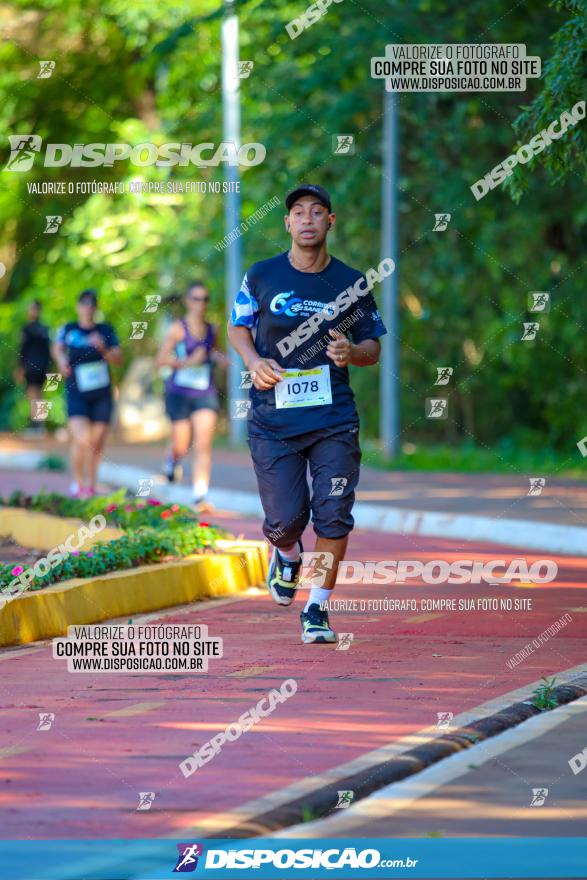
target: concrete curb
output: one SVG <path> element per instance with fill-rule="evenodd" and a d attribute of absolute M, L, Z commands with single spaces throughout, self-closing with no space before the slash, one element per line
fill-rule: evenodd
<path fill-rule="evenodd" d="M 353 804 L 382 788 L 418 773 L 442 760 L 474 745 L 515 727 L 530 718 L 542 714 L 528 700 L 511 705 L 494 714 L 472 722 L 468 725 L 438 737 L 382 763 L 370 767 L 308 793 L 302 797 L 279 806 L 219 832 L 206 835 L 208 839 L 265 837 L 303 822 L 309 811 L 313 814 L 313 823 L 335 814 L 339 790 L 354 792 Z M 559 705 L 566 704 L 587 695 L 587 675 L 582 675 L 570 682 L 554 688 L 553 693 Z"/>
<path fill-rule="evenodd" d="M 421 511 L 390 507 L 383 507 L 357 502 L 353 509 L 356 527 L 384 532 L 456 539 L 468 542 L 481 541 L 532 550 L 581 556 L 587 556 L 587 529 L 581 527 L 512 519 L 500 519 L 489 517 L 447 514 L 431 511 Z M 214 506 L 246 515 L 263 517 L 263 511 L 258 495 L 234 490 L 212 489 L 207 497 Z M 100 479 L 112 484 L 136 490 L 139 479 L 154 479 L 153 474 L 133 466 L 104 463 L 100 469 Z M 188 487 L 169 485 L 155 480 L 156 494 L 163 499 L 191 503 L 191 491 Z"/>
<path fill-rule="evenodd" d="M 531 550 L 587 557 L 587 528 L 553 523 L 415 510 L 388 506 L 384 507 L 359 502 L 354 505 L 353 513 L 357 527 L 384 532 L 462 540 L 466 542 L 480 541 Z M 187 504 L 191 503 L 192 493 L 189 487 L 169 485 L 156 475 L 142 469 L 128 465 L 106 462 L 100 466 L 99 478 L 110 484 L 136 490 L 140 479 L 153 479 L 156 487 L 156 493 L 161 499 Z M 235 490 L 211 489 L 208 498 L 214 506 L 248 516 L 264 517 L 262 507 L 257 494 Z M 44 457 L 39 453 L 31 451 L 11 454 L 0 454 L 0 468 L 35 470 Z"/>
<path fill-rule="evenodd" d="M 77 518 L 65 517 L 58 517 L 23 508 L 7 507 L 0 507 L 0 536 L 9 535 L 15 542 L 23 547 L 48 550 L 61 544 L 77 532 L 80 526 L 88 524 Z M 120 529 L 107 526 L 99 532 L 85 539 L 83 549 L 88 550 L 99 541 L 110 541 L 121 537 L 125 532 Z"/>
<path fill-rule="evenodd" d="M 198 600 L 241 593 L 253 586 L 261 586 L 266 578 L 267 566 L 267 544 L 263 541 L 239 540 L 220 540 L 217 545 L 222 552 L 190 556 L 177 561 L 138 567 L 131 570 L 111 572 L 98 577 L 68 580 L 39 591 L 26 593 L 0 604 L 0 646 L 23 644 L 67 634 L 67 626 L 93 623 L 190 603 Z M 48 550 L 60 543 L 81 525 L 81 521 L 69 519 L 60 522 L 59 518 L 34 511 L 23 511 L 4 508 L 0 513 L 0 524 L 12 533 L 10 519 L 19 535 L 25 522 L 29 532 L 29 545 Z M 124 533 L 117 529 L 111 529 L 115 538 Z"/>

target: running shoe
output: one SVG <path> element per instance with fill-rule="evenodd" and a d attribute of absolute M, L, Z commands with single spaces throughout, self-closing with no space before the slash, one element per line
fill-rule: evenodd
<path fill-rule="evenodd" d="M 164 465 L 163 472 L 169 483 L 177 482 L 182 479 L 183 469 L 179 461 L 170 456 L 166 460 Z"/>
<path fill-rule="evenodd" d="M 291 604 L 294 600 L 300 575 L 302 564 L 302 558 L 294 562 L 282 559 L 277 548 L 274 548 L 268 574 L 268 589 L 271 596 L 277 604 L 286 606 Z M 299 540 L 300 552 L 302 552 L 302 544 Z"/>
<path fill-rule="evenodd" d="M 302 632 L 301 639 L 303 643 L 333 643 L 337 641 L 336 635 L 329 625 L 328 611 L 321 609 L 319 604 L 313 602 L 308 609 L 300 614 L 300 618 L 302 626 Z"/>

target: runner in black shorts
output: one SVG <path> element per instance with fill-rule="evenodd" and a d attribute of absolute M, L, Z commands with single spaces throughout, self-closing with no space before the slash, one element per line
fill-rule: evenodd
<path fill-rule="evenodd" d="M 229 339 L 253 375 L 248 418 L 249 442 L 265 517 L 262 531 L 274 547 L 267 588 L 278 605 L 288 605 L 293 601 L 301 572 L 301 536 L 311 516 L 316 537 L 309 598 L 301 615 L 303 642 L 336 642 L 324 605 L 335 585 L 338 564 L 343 558 L 354 521 L 351 513 L 358 479 L 361 454 L 358 440 L 359 420 L 349 382 L 348 365 L 365 366 L 377 363 L 380 351 L 379 337 L 387 333 L 370 290 L 382 276 L 372 269 L 366 277 L 327 253 L 326 237 L 336 220 L 327 191 L 317 185 L 303 185 L 287 195 L 285 225 L 292 238 L 291 251 L 253 265 L 246 274 L 234 304 L 229 325 Z M 312 481 L 311 496 L 307 480 L 308 464 Z"/>
<path fill-rule="evenodd" d="M 206 322 L 205 317 L 209 294 L 204 282 L 194 281 L 189 286 L 185 294 L 186 316 L 170 326 L 157 359 L 157 365 L 172 367 L 173 371 L 166 384 L 165 396 L 166 410 L 172 424 L 172 440 L 170 453 L 165 465 L 165 473 L 170 483 L 180 477 L 180 461 L 187 453 L 193 438 L 193 500 L 195 505 L 204 502 L 209 487 L 213 438 L 217 422 L 219 406 L 217 391 L 213 380 L 212 369 L 214 363 L 226 365 L 228 358 L 217 346 L 218 327 Z"/>
<path fill-rule="evenodd" d="M 97 309 L 97 296 L 95 290 L 85 290 L 79 296 L 77 306 L 78 320 L 67 324 L 58 331 L 54 351 L 54 356 L 59 370 L 66 378 L 66 395 L 68 422 L 72 439 L 72 469 L 74 481 L 70 492 L 77 497 L 90 497 L 95 494 L 97 473 L 111 418 L 113 405 L 109 363 L 120 364 L 123 359 L 116 333 L 109 323 L 95 323 L 94 317 Z"/>

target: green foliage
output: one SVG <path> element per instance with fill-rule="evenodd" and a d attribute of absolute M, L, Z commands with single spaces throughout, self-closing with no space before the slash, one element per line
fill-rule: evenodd
<path fill-rule="evenodd" d="M 60 456 L 51 454 L 44 457 L 39 463 L 37 467 L 38 470 L 46 470 L 64 472 L 67 468 L 65 460 Z"/>
<path fill-rule="evenodd" d="M 555 686 L 556 676 L 549 680 L 546 676 L 541 679 L 544 683 L 538 686 L 533 692 L 534 697 L 531 703 L 535 708 L 542 710 L 549 710 L 557 707 L 558 702 L 553 692 Z"/>
<path fill-rule="evenodd" d="M 242 140 L 265 143 L 268 157 L 260 167 L 242 170 L 242 218 L 301 180 L 316 179 L 331 189 L 339 221 L 330 241 L 333 254 L 364 270 L 380 260 L 382 82 L 370 78 L 370 59 L 391 42 L 518 42 L 543 60 L 544 78 L 528 81 L 527 93 L 402 94 L 399 98 L 400 356 L 402 440 L 427 444 L 508 444 L 537 451 L 553 447 L 577 456 L 575 443 L 585 432 L 576 415 L 583 408 L 586 361 L 582 267 L 586 243 L 585 122 L 580 123 L 509 179 L 476 203 L 469 187 L 541 128 L 586 95 L 584 0 L 542 4 L 497 2 L 444 0 L 366 0 L 329 6 L 327 15 L 292 42 L 284 26 L 304 9 L 298 0 L 240 2 L 240 58 L 255 61 L 250 77 L 241 81 Z M 218 143 L 221 139 L 220 0 L 197 0 L 174 0 L 165 4 L 37 0 L 27 6 L 28 24 L 16 22 L 21 3 L 7 8 L 5 25 L 19 37 L 0 46 L 0 86 L 9 97 L 0 110 L 5 132 L 38 132 L 45 140 L 59 143 L 150 142 Z M 38 296 L 52 329 L 73 317 L 73 301 L 82 286 L 98 287 L 104 317 L 116 324 L 127 360 L 156 349 L 158 314 L 142 341 L 128 341 L 130 322 L 141 318 L 145 293 L 180 293 L 190 277 L 204 275 L 212 286 L 211 318 L 224 325 L 224 256 L 213 247 L 224 236 L 223 198 L 212 195 L 29 195 L 25 184 L 37 180 L 222 180 L 222 168 L 139 168 L 116 162 L 112 169 L 34 169 L 28 174 L 5 174 L 0 199 L 0 221 L 7 231 L 0 253 L 9 270 L 0 283 L 0 333 L 5 340 L 0 375 L 0 418 L 5 426 L 16 401 L 11 378 L 26 301 Z M 244 267 L 288 247 L 279 207 L 245 232 L 242 239 Z M 352 369 L 352 379 L 365 433 L 378 434 L 378 368 Z M 448 420 L 435 422 L 424 417 L 424 398 L 435 395 L 436 366 L 452 366 Z M 520 342 L 529 291 L 551 291 L 553 310 L 541 316 L 536 342 Z M 357 151 L 353 158 L 332 155 L 332 135 L 353 132 Z M 58 64 L 52 78 L 37 80 L 34 59 L 53 56 Z M 58 235 L 42 234 L 46 214 L 61 214 L 65 220 Z M 453 214 L 447 232 L 432 233 L 435 211 Z"/>
<path fill-rule="evenodd" d="M 551 0 L 551 6 L 569 16 L 552 36 L 552 51 L 543 67 L 543 88 L 530 105 L 526 107 L 515 122 L 521 145 L 560 116 L 561 110 L 570 110 L 578 101 L 585 100 L 587 81 L 587 8 L 584 0 Z M 584 125 L 579 124 L 567 131 L 565 136 L 553 144 L 525 166 L 519 166 L 509 181 L 510 190 L 517 201 L 529 185 L 529 177 L 537 166 L 544 165 L 557 183 L 574 176 L 575 182 L 583 180 L 587 167 L 587 141 Z"/>
<path fill-rule="evenodd" d="M 506 440 L 498 443 L 492 448 L 479 447 L 469 440 L 452 446 L 446 445 L 424 445 L 406 444 L 399 455 L 391 459 L 387 459 L 381 456 L 379 444 L 374 441 L 368 441 L 363 444 L 364 462 L 370 466 L 389 470 L 412 471 L 444 471 L 470 473 L 517 473 L 522 475 L 541 472 L 556 473 L 557 477 L 584 477 L 584 468 L 576 457 L 557 453 L 551 449 L 518 447 L 510 442 Z"/>
<path fill-rule="evenodd" d="M 155 501 L 127 503 L 125 490 L 121 489 L 107 498 L 103 497 L 85 500 L 72 499 L 56 494 L 43 493 L 30 497 L 19 491 L 14 492 L 5 500 L 0 499 L 0 505 L 20 507 L 66 517 L 76 517 L 87 522 L 99 513 L 108 518 L 108 525 L 127 529 L 126 535 L 107 542 L 98 542 L 88 551 L 65 552 L 63 560 L 51 568 L 46 575 L 34 578 L 28 590 L 43 589 L 51 584 L 74 578 L 96 577 L 111 571 L 117 571 L 160 562 L 168 557 L 177 558 L 214 549 L 216 540 L 227 535 L 227 531 L 200 520 L 190 508 L 175 504 L 165 505 Z M 22 565 L 0 564 L 0 590 L 5 591 L 22 571 Z"/>

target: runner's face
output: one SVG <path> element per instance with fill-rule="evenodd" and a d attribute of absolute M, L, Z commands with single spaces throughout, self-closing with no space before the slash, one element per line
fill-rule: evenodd
<path fill-rule="evenodd" d="M 329 227 L 329 222 L 333 226 L 335 219 L 335 214 L 329 213 L 327 208 L 312 195 L 302 197 L 295 202 L 285 220 L 286 228 L 290 233 L 294 242 L 300 247 L 318 247 L 324 243 Z"/>
<path fill-rule="evenodd" d="M 83 323 L 93 323 L 94 317 L 97 308 L 91 300 L 83 300 L 77 303 L 77 309 L 78 319 Z"/>
<path fill-rule="evenodd" d="M 185 298 L 186 308 L 189 314 L 195 317 L 203 317 L 205 313 L 209 297 L 207 288 L 200 286 L 189 288 Z"/>

